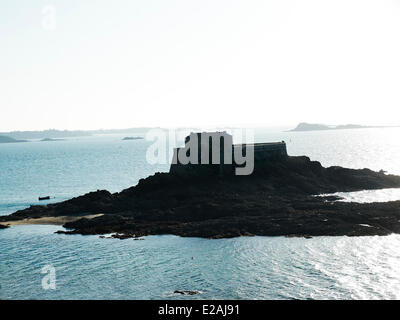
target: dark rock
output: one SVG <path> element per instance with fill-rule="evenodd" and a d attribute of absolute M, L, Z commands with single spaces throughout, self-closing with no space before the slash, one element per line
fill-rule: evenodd
<path fill-rule="evenodd" d="M 200 293 L 200 291 L 192 290 L 175 290 L 174 292 L 175 294 L 190 295 L 195 295 Z"/>
<path fill-rule="evenodd" d="M 105 215 L 90 219 L 83 218 L 63 225 L 69 230 L 58 232 L 66 234 L 113 234 L 114 239 L 139 238 L 147 235 L 172 234 L 185 237 L 224 238 L 243 236 L 298 236 L 303 237 L 349 235 L 386 235 L 392 233 L 400 233 L 400 201 L 381 203 L 367 203 L 363 204 L 342 202 L 336 196 L 318 197 L 314 195 L 370 189 L 393 188 L 400 187 L 400 177 L 372 171 L 368 169 L 357 170 L 338 167 L 323 168 L 319 162 L 312 161 L 307 157 L 289 157 L 279 161 L 268 161 L 262 165 L 257 165 L 253 174 L 249 176 L 229 176 L 221 178 L 217 176 L 179 176 L 169 173 L 159 173 L 139 181 L 138 185 L 114 194 L 104 191 L 93 192 L 64 202 L 39 206 L 34 206 L 5 217 L 0 217 L 0 222 L 5 221 L 52 216 L 95 214 L 101 213 Z"/>
<path fill-rule="evenodd" d="M 0 229 L 5 229 L 10 227 L 7 225 L 0 224 Z"/>
<path fill-rule="evenodd" d="M 344 198 L 339 196 L 334 195 L 330 195 L 328 196 L 321 196 L 320 198 L 326 201 L 337 201 L 344 200 Z"/>

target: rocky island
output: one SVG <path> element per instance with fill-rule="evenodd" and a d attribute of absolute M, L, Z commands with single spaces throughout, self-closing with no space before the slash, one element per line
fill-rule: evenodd
<path fill-rule="evenodd" d="M 66 139 L 52 138 L 44 138 L 39 141 L 44 142 L 54 142 L 59 141 L 63 141 Z"/>
<path fill-rule="evenodd" d="M 58 232 L 68 234 L 99 235 L 113 233 L 113 237 L 122 238 L 135 238 L 148 235 L 170 234 L 188 237 L 222 238 L 253 235 L 266 236 L 299 236 L 304 237 L 345 235 L 349 236 L 386 235 L 393 233 L 400 233 L 400 201 L 381 203 L 347 203 L 334 196 L 315 196 L 330 193 L 400 187 L 400 177 L 366 169 L 350 169 L 339 167 L 324 168 L 318 161 L 312 161 L 306 156 L 293 157 L 286 154 L 286 145 L 282 142 L 275 144 L 254 144 L 255 164 L 252 175 L 236 175 L 228 173 L 221 174 L 221 165 L 203 165 L 207 170 L 193 170 L 193 165 L 178 169 L 172 165 L 169 173 L 159 173 L 141 180 L 137 185 L 114 194 L 104 190 L 89 193 L 63 202 L 41 206 L 33 206 L 4 217 L 0 217 L 0 223 L 6 225 L 12 221 L 50 217 L 70 217 L 70 221 L 63 225 L 68 230 Z"/>
<path fill-rule="evenodd" d="M 140 140 L 145 138 L 142 137 L 125 137 L 121 140 L 125 141 L 134 140 Z"/>
<path fill-rule="evenodd" d="M 367 126 L 355 124 L 335 125 L 317 124 L 313 124 L 302 122 L 304 123 L 300 123 L 293 129 L 288 131 L 291 132 L 314 131 L 329 130 L 334 130 L 353 129 L 360 129 L 381 128 L 388 128 L 399 127 L 397 126 Z"/>

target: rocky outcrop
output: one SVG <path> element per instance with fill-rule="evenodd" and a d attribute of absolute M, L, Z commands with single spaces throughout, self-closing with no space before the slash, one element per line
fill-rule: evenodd
<path fill-rule="evenodd" d="M 400 233 L 400 201 L 364 204 L 339 202 L 337 197 L 315 197 L 314 195 L 328 193 L 400 187 L 400 177 L 372 171 L 368 169 L 357 170 L 338 167 L 323 168 L 319 162 L 311 161 L 306 157 L 289 157 L 284 160 L 267 162 L 257 166 L 251 176 L 230 176 L 226 177 L 193 175 L 189 176 L 182 176 L 165 173 L 159 173 L 139 181 L 138 185 L 114 194 L 104 190 L 90 193 L 64 202 L 42 206 L 32 206 L 6 217 L 0 217 L 0 222 L 5 221 L 48 216 L 59 216 L 102 213 L 105 215 L 90 219 L 83 218 L 63 225 L 69 230 L 63 233 L 96 234 L 115 233 L 115 237 L 122 238 L 161 234 L 215 238 L 258 235 L 273 236 L 302 236 L 306 237 L 324 235 L 384 235 L 392 233 Z"/>
<path fill-rule="evenodd" d="M 176 290 L 175 289 L 174 294 L 189 295 L 195 295 L 200 293 L 200 291 L 194 290 Z"/>

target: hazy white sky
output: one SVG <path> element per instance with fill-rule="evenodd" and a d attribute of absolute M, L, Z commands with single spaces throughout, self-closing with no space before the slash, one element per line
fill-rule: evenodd
<path fill-rule="evenodd" d="M 400 0 L 337 0 L 333 1 L 309 0 L 145 0 L 67 0 L 1 0 L 0 8 L 0 131 L 56 128 L 61 129 L 88 129 L 142 126 L 291 125 L 301 121 L 327 123 L 400 124 Z M 55 24 L 51 23 L 51 8 L 55 8 Z"/>

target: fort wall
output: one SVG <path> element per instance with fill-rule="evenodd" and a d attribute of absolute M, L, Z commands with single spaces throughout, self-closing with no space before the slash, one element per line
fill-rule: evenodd
<path fill-rule="evenodd" d="M 224 132 L 217 132 L 213 133 L 192 133 L 185 138 L 185 147 L 179 148 L 175 148 L 170 169 L 170 173 L 181 174 L 214 174 L 225 175 L 232 174 L 237 166 L 234 160 L 235 158 L 234 154 L 238 152 L 238 149 L 241 149 L 242 155 L 246 157 L 246 151 L 247 147 L 251 147 L 254 151 L 254 162 L 257 163 L 265 161 L 276 160 L 282 159 L 288 156 L 285 142 L 246 144 L 232 144 L 232 136 Z M 196 160 L 195 163 L 180 163 L 179 159 L 179 154 L 185 153 L 186 157 L 190 157 L 190 152 L 196 152 L 196 154 L 192 154 L 192 160 Z M 219 162 L 213 161 L 212 154 L 213 147 L 219 149 Z M 191 141 L 196 143 L 189 148 L 188 147 Z M 227 151 L 231 155 L 227 157 Z M 204 155 L 204 150 L 208 151 Z M 206 150 L 202 148 L 207 147 Z M 213 142 L 211 138 L 214 138 Z"/>

